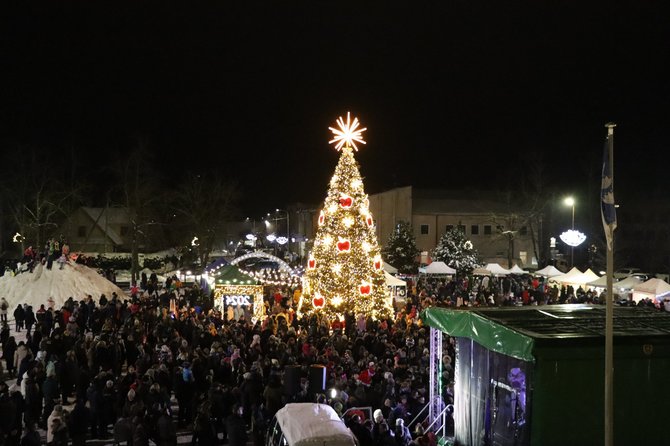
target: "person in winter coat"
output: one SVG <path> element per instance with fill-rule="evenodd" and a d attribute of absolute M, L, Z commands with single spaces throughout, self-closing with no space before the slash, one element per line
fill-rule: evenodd
<path fill-rule="evenodd" d="M 47 445 L 67 445 L 67 426 L 65 422 L 65 413 L 61 405 L 56 405 L 47 419 Z"/>
<path fill-rule="evenodd" d="M 72 441 L 72 446 L 84 446 L 86 442 L 86 434 L 87 434 L 90 421 L 90 410 L 87 408 L 83 399 L 78 399 L 70 415 L 71 423 L 68 423 L 70 437 Z"/>
<path fill-rule="evenodd" d="M 39 432 L 37 431 L 34 422 L 26 423 L 26 431 L 21 439 L 20 446 L 41 446 L 41 440 Z"/>
<path fill-rule="evenodd" d="M 10 336 L 5 344 L 4 342 L 2 348 L 3 353 L 3 357 L 6 361 L 7 369 L 10 378 L 14 376 L 16 368 L 15 363 L 15 354 L 18 347 L 14 337 Z"/>
<path fill-rule="evenodd" d="M 1 297 L 3 298 L 0 298 L 0 322 L 7 322 L 7 317 L 9 306 L 9 305 L 5 297 Z"/>
<path fill-rule="evenodd" d="M 24 327 L 25 311 L 22 305 L 20 303 L 15 310 L 13 314 L 15 319 L 15 326 L 16 332 L 20 332 L 23 327 Z"/>
<path fill-rule="evenodd" d="M 14 353 L 13 358 L 13 363 L 14 369 L 18 369 L 19 373 L 17 381 L 17 385 L 21 385 L 22 375 L 26 370 L 21 370 L 21 366 L 25 358 L 32 355 L 29 350 L 27 346 L 25 345 L 24 341 L 20 341 Z M 8 362 L 10 358 L 6 358 Z"/>
<path fill-rule="evenodd" d="M 243 406 L 239 405 L 235 405 L 233 409 L 233 413 L 226 418 L 226 427 L 229 443 L 230 446 L 245 446 L 248 440 L 246 431 L 246 427 L 243 416 L 244 412 Z"/>
<path fill-rule="evenodd" d="M 25 325 L 27 331 L 27 335 L 30 335 L 33 326 L 37 320 L 33 311 L 32 306 L 28 306 L 26 310 L 25 311 L 24 319 Z"/>

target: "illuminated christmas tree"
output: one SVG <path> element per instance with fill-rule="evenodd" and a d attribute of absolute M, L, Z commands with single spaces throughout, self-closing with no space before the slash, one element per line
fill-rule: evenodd
<path fill-rule="evenodd" d="M 376 238 L 374 221 L 369 209 L 369 203 L 354 155 L 358 149 L 356 143 L 366 144 L 362 137 L 364 129 L 360 129 L 357 117 L 352 122 L 348 112 L 346 122 L 340 117 L 337 122 L 339 129 L 329 128 L 336 136 L 331 141 L 337 150 L 341 150 L 341 155 L 330 184 L 327 197 L 318 218 L 318 228 L 312 251 L 309 256 L 303 283 L 303 299 L 299 311 L 309 313 L 316 312 L 329 318 L 341 317 L 345 314 L 369 315 L 376 319 L 389 316 L 392 308 L 387 295 L 380 248 Z"/>

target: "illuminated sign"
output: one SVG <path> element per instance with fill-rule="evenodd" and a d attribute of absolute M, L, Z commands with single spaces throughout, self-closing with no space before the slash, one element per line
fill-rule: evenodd
<path fill-rule="evenodd" d="M 225 304 L 231 306 L 251 306 L 252 304 L 251 299 L 252 301 L 252 296 L 246 295 L 224 295 Z"/>

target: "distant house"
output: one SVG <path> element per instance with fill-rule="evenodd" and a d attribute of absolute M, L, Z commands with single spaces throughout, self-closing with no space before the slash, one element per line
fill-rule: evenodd
<path fill-rule="evenodd" d="M 84 252 L 129 252 L 131 248 L 132 236 L 130 217 L 127 208 L 109 208 L 81 207 L 70 215 L 68 220 L 61 226 L 60 232 L 68 241 L 72 250 Z"/>

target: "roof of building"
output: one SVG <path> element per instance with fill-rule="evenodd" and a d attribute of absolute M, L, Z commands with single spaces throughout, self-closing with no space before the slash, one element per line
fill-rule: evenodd
<path fill-rule="evenodd" d="M 124 208 L 104 208 L 82 207 L 83 212 L 90 217 L 100 230 L 104 233 L 117 245 L 122 245 L 124 241 L 120 234 L 108 224 L 129 224 L 129 219 L 127 210 Z"/>
<path fill-rule="evenodd" d="M 528 361 L 534 361 L 534 351 L 537 346 L 564 343 L 568 342 L 574 344 L 576 339 L 602 342 L 605 335 L 606 310 L 604 306 L 578 305 L 563 305 L 486 308 L 474 310 L 462 310 L 434 307 L 424 310 L 421 315 L 422 321 L 431 327 L 436 328 L 452 336 L 469 338 L 493 351 Z M 646 308 L 615 306 L 613 314 L 613 334 L 615 338 L 620 339 L 659 337 L 670 339 L 670 314 Z"/>
<path fill-rule="evenodd" d="M 413 188 L 412 193 L 413 211 L 419 214 L 442 214 L 455 213 L 492 214 L 496 213 L 505 214 L 527 212 L 514 198 L 508 198 L 498 191 L 472 190 L 445 190 Z"/>

